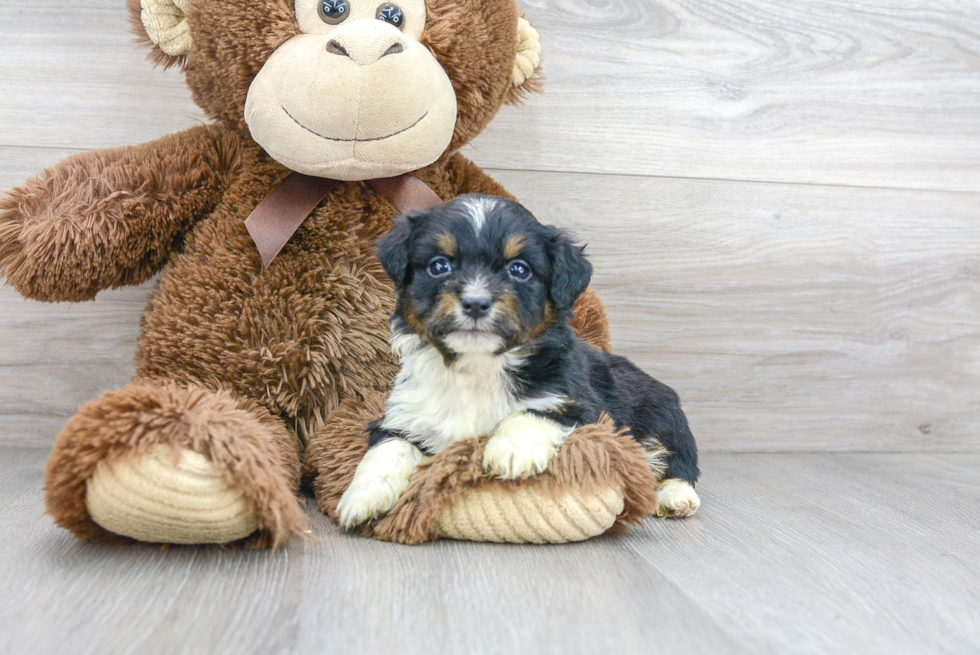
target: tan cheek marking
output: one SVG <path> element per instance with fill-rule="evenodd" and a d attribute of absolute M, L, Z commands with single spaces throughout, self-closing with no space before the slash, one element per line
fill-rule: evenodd
<path fill-rule="evenodd" d="M 518 329 L 519 325 L 519 306 L 517 298 L 511 294 L 507 294 L 501 296 L 495 304 L 494 317 L 502 317 L 506 323 L 508 328 L 514 330 Z"/>
<path fill-rule="evenodd" d="M 438 303 L 433 313 L 433 318 L 440 320 L 455 317 L 457 312 L 458 299 L 454 293 L 449 291 L 444 291 L 441 295 Z"/>
<path fill-rule="evenodd" d="M 544 323 L 549 325 L 554 323 L 556 314 L 555 309 L 553 304 L 550 300 L 546 300 L 545 306 L 545 310 Z"/>
<path fill-rule="evenodd" d="M 503 250 L 503 257 L 507 260 L 515 258 L 522 252 L 526 244 L 525 238 L 520 235 L 512 235 L 506 240 Z"/>
<path fill-rule="evenodd" d="M 451 234 L 447 232 L 442 232 L 436 238 L 436 243 L 446 256 L 451 257 L 449 258 L 455 257 L 457 244 L 455 237 Z"/>
<path fill-rule="evenodd" d="M 411 303 L 407 303 L 405 311 L 405 320 L 411 330 L 416 334 L 420 335 L 424 334 L 424 326 L 418 318 L 415 312 L 414 307 Z"/>

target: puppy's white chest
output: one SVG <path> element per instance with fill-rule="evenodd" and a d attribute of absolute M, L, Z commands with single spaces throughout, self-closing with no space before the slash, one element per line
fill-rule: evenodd
<path fill-rule="evenodd" d="M 514 364 L 507 356 L 479 355 L 464 355 L 451 367 L 446 367 L 440 354 L 433 348 L 423 348 L 409 354 L 402 360 L 402 367 L 386 405 L 384 427 L 415 437 L 429 450 L 438 452 L 456 440 L 472 438 L 491 433 L 501 421 L 520 409 L 523 403 L 517 401 L 511 391 L 508 381 L 508 368 Z"/>

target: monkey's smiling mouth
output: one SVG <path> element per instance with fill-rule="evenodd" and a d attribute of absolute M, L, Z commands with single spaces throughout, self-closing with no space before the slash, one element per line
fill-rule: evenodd
<path fill-rule="evenodd" d="M 387 135 L 377 137 L 357 139 L 359 138 L 338 138 L 326 136 L 312 130 L 301 123 L 294 117 L 290 113 L 285 107 L 281 107 L 288 117 L 301 128 L 310 133 L 323 139 L 338 142 L 367 142 L 384 140 L 405 132 L 414 127 L 424 119 L 429 114 L 426 112 L 409 126 Z"/>

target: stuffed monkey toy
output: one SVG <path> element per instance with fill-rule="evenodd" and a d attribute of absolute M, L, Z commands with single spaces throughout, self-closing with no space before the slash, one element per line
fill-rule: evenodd
<path fill-rule="evenodd" d="M 101 542 L 224 543 L 244 540 L 258 547 L 276 546 L 308 527 L 300 487 L 305 475 L 322 510 L 331 516 L 366 446 L 365 424 L 376 417 L 397 367 L 388 345 L 387 321 L 393 307 L 392 288 L 376 259 L 373 245 L 400 211 L 399 201 L 376 182 L 411 174 L 443 201 L 469 191 L 511 196 L 458 151 L 483 130 L 500 107 L 536 87 L 540 48 L 535 30 L 521 17 L 513 0 L 127 0 L 134 28 L 157 64 L 182 70 L 195 100 L 213 122 L 143 144 L 74 155 L 12 190 L 0 202 L 0 274 L 25 297 L 50 302 L 91 300 L 103 289 L 141 283 L 161 273 L 142 320 L 132 383 L 84 405 L 59 434 L 44 471 L 46 505 L 56 524 L 82 538 Z M 567 541 L 589 537 L 656 511 L 656 475 L 631 440 L 605 420 L 574 433 L 546 473 L 526 482 L 489 479 L 479 466 L 481 442 L 459 444 L 421 468 L 394 511 L 364 531 L 378 538 L 414 543 L 441 536 L 504 541 Z M 277 206 L 257 231 L 245 224 L 258 206 L 277 193 L 289 203 L 294 183 L 316 186 L 312 201 L 292 227 L 278 235 Z M 608 349 L 608 327 L 601 304 L 590 290 L 576 306 L 575 329 L 595 345 Z M 696 510 L 695 495 L 658 510 L 679 515 Z"/>

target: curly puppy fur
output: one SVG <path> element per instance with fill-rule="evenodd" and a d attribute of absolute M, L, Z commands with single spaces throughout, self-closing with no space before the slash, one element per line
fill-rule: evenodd
<path fill-rule="evenodd" d="M 84 488 L 100 458 L 135 456 L 151 444 L 168 443 L 203 453 L 231 479 L 239 483 L 260 516 L 264 545 L 280 543 L 305 525 L 297 492 L 299 464 L 307 440 L 322 432 L 332 413 L 387 389 L 397 369 L 388 346 L 387 319 L 392 310 L 392 288 L 375 257 L 373 242 L 388 230 L 397 209 L 362 182 L 341 182 L 318 207 L 266 270 L 243 224 L 252 210 L 289 172 L 253 142 L 242 117 L 249 83 L 275 49 L 298 31 L 290 0 L 203 0 L 190 3 L 187 18 L 195 44 L 186 58 L 172 59 L 154 47 L 151 56 L 157 63 L 180 66 L 196 101 L 214 122 L 140 145 L 74 155 L 10 192 L 0 202 L 0 274 L 23 295 L 43 301 L 88 301 L 103 289 L 141 282 L 163 270 L 142 322 L 133 383 L 87 404 L 59 435 L 45 473 L 48 508 L 56 523 L 87 539 L 111 539 L 84 511 Z M 510 85 L 516 42 L 517 7 L 513 0 L 428 0 L 424 41 L 448 73 L 458 97 L 458 117 L 450 146 L 435 163 L 414 173 L 445 200 L 470 191 L 512 197 L 457 150 L 485 128 L 501 105 L 515 100 L 520 91 Z M 608 327 L 600 301 L 589 291 L 575 309 L 582 333 L 608 348 Z M 340 414 L 330 424 L 336 448 L 360 437 L 362 427 L 344 423 Z M 341 473 L 316 461 L 305 468 L 321 487 L 332 487 L 331 477 Z M 144 42 L 137 0 L 127 0 L 137 31 Z"/>

